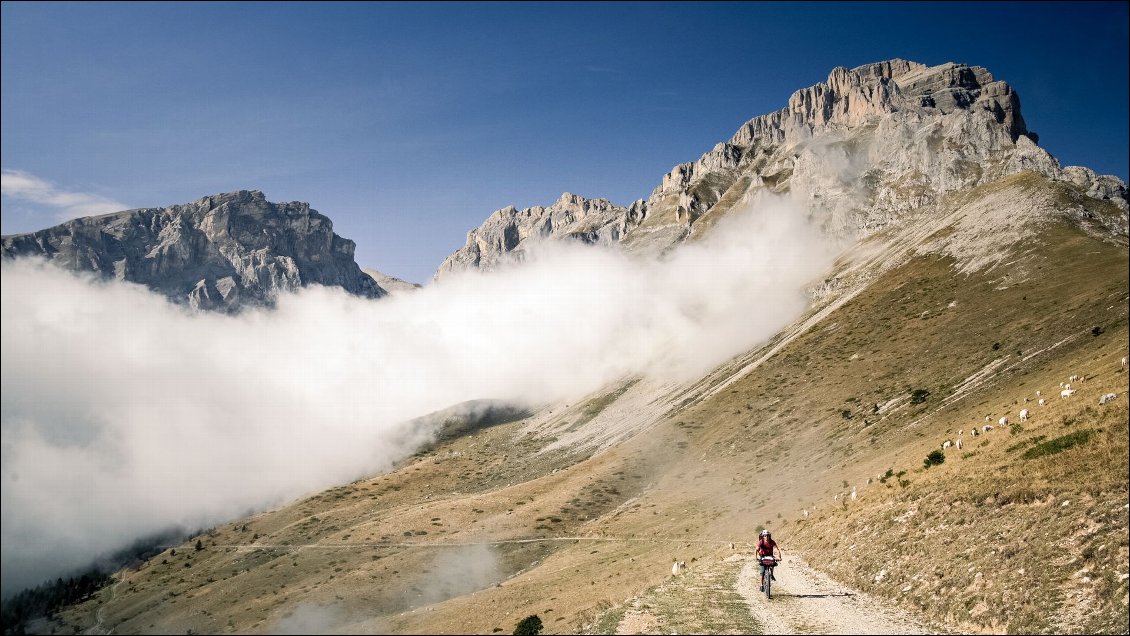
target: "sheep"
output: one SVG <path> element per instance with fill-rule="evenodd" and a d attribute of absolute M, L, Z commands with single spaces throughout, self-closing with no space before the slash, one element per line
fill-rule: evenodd
<path fill-rule="evenodd" d="M 1038 401 L 1038 405 L 1040 406 L 1044 406 L 1046 405 L 1046 401 L 1045 399 L 1041 399 Z"/>
<path fill-rule="evenodd" d="M 987 415 L 986 415 L 984 419 L 984 421 L 989 422 L 991 421 L 991 417 Z"/>
<path fill-rule="evenodd" d="M 853 487 L 850 494 L 850 498 L 853 502 L 857 500 L 857 492 L 855 487 Z"/>
<path fill-rule="evenodd" d="M 1009 424 L 1009 420 L 1007 416 L 1002 416 L 998 421 L 998 425 L 1002 427 L 1006 426 Z M 989 427 L 985 430 L 987 430 L 992 427 Z"/>
<path fill-rule="evenodd" d="M 955 447 L 959 450 L 963 448 L 963 443 L 961 438 L 959 437 L 956 441 L 955 443 Z"/>
<path fill-rule="evenodd" d="M 1125 369 L 1127 366 L 1128 362 L 1128 358 L 1125 356 L 1121 358 L 1120 367 L 1120 368 Z"/>
<path fill-rule="evenodd" d="M 1022 409 L 1019 413 L 1019 417 L 1020 421 L 1027 421 L 1029 418 L 1029 410 L 1027 409 Z"/>
<path fill-rule="evenodd" d="M 671 569 L 672 575 L 677 575 L 684 570 L 686 566 L 684 561 L 680 561 L 676 560 L 673 564 Z"/>
<path fill-rule="evenodd" d="M 971 436 L 978 436 L 980 433 L 978 429 L 977 428 L 973 428 L 972 430 L 971 428 Z"/>
<path fill-rule="evenodd" d="M 1038 389 L 1035 393 L 1036 396 L 1039 397 L 1041 396 L 1041 391 L 1039 390 Z"/>
<path fill-rule="evenodd" d="M 1073 375 L 1068 378 L 1069 382 L 1075 382 L 1079 380 L 1081 376 L 1077 375 Z"/>
<path fill-rule="evenodd" d="M 1075 390 L 1071 389 L 1065 389 L 1060 392 L 1061 399 L 1064 399 L 1069 397 L 1074 394 Z"/>
<path fill-rule="evenodd" d="M 1117 394 L 1113 393 L 1107 393 L 1099 398 L 1099 405 L 1104 405 L 1115 400 L 1117 398 Z"/>
<path fill-rule="evenodd" d="M 982 427 L 982 431 L 986 433 L 994 429 L 993 425 L 986 425 Z M 1002 422 L 1001 426 L 1007 425 L 1007 417 L 1001 418 Z"/>
<path fill-rule="evenodd" d="M 807 509 L 803 509 L 803 515 L 805 519 L 808 519 L 809 515 L 809 511 Z"/>
<path fill-rule="evenodd" d="M 949 440 L 947 440 L 943 442 L 941 446 L 943 450 L 947 449 L 951 446 L 952 442 Z"/>
<path fill-rule="evenodd" d="M 730 542 L 729 545 L 730 550 L 733 551 L 735 548 L 735 544 L 732 542 Z"/>

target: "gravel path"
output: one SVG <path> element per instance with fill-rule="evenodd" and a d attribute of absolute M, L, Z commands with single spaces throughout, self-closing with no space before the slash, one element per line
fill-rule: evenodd
<path fill-rule="evenodd" d="M 772 599 L 768 601 L 760 590 L 760 570 L 755 558 L 748 559 L 738 576 L 737 591 L 748 601 L 751 612 L 767 634 L 919 634 L 938 633 L 905 612 L 886 606 L 874 598 L 844 587 L 811 568 L 802 559 L 789 554 L 782 564 L 776 568 Z"/>

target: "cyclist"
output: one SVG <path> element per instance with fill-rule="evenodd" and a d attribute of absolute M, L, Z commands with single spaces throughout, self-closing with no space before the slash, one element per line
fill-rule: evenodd
<path fill-rule="evenodd" d="M 782 560 L 782 551 L 772 537 L 771 532 L 767 529 L 763 529 L 760 534 L 757 545 L 757 555 L 760 563 L 761 558 L 766 556 L 775 557 L 779 564 Z M 767 572 L 772 576 L 772 570 L 764 565 L 760 565 L 761 577 L 761 588 L 764 592 L 765 577 Z"/>

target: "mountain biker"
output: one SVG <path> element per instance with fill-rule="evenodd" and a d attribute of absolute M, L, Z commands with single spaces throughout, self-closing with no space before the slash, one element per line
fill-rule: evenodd
<path fill-rule="evenodd" d="M 762 557 L 770 556 L 776 558 L 778 563 L 782 562 L 782 552 L 777 544 L 773 539 L 769 529 L 764 529 L 760 533 L 757 545 L 757 556 L 760 563 Z M 764 581 L 767 571 L 771 577 L 772 573 L 770 568 L 764 565 L 760 565 L 761 577 L 761 586 L 764 591 Z"/>

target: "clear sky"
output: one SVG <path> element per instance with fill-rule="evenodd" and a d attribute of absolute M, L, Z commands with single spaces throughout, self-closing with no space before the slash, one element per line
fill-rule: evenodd
<path fill-rule="evenodd" d="M 1 161 L 4 172 L 3 234 L 54 226 L 64 214 L 184 203 L 206 195 L 242 189 L 262 189 L 271 201 L 303 200 L 333 219 L 336 233 L 356 241 L 359 264 L 422 283 L 491 211 L 506 206 L 549 205 L 565 191 L 625 204 L 648 195 L 671 166 L 696 159 L 750 118 L 784 107 L 791 92 L 825 80 L 830 70 L 898 57 L 932 65 L 951 61 L 983 66 L 1018 90 L 1027 125 L 1064 165 L 1082 165 L 1127 179 L 1128 129 L 1128 15 L 1126 2 L 886 3 L 505 3 L 73 3 L 2 2 Z"/>

